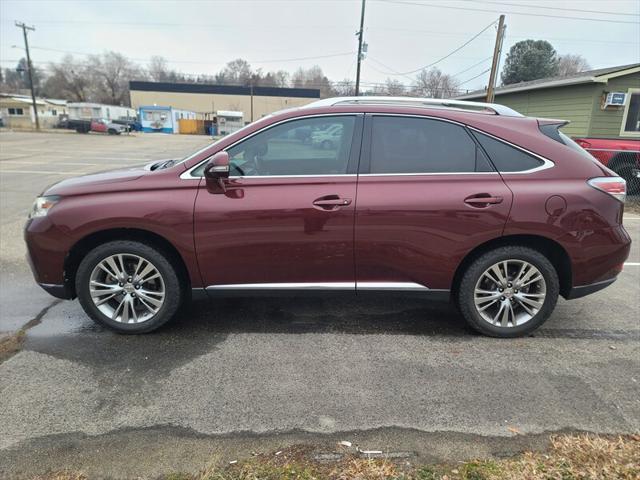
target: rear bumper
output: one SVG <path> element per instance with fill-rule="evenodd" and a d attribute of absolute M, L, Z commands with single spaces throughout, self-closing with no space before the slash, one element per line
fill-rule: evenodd
<path fill-rule="evenodd" d="M 568 293 L 565 297 L 567 300 L 580 298 L 591 294 L 601 290 L 607 287 L 616 281 L 618 277 L 613 277 L 613 278 L 606 280 L 594 283 L 588 285 L 578 286 L 571 287 Z"/>

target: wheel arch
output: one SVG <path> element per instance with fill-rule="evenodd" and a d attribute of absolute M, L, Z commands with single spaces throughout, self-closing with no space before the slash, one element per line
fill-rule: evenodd
<path fill-rule="evenodd" d="M 564 296 L 568 295 L 572 286 L 572 271 L 570 258 L 566 250 L 557 242 L 546 237 L 534 235 L 510 235 L 502 237 L 496 238 L 479 245 L 466 255 L 458 266 L 454 275 L 451 289 L 452 299 L 457 297 L 460 282 L 464 273 L 474 260 L 478 258 L 485 253 L 499 247 L 510 246 L 524 246 L 538 251 L 547 257 L 554 267 L 558 275 L 560 286 L 560 294 Z"/>
<path fill-rule="evenodd" d="M 134 228 L 112 228 L 91 233 L 81 239 L 73 245 L 65 259 L 64 266 L 64 276 L 65 284 L 73 293 L 76 297 L 75 286 L 75 278 L 78 267 L 84 256 L 96 246 L 110 241 L 123 240 L 137 241 L 153 247 L 161 251 L 175 268 L 181 283 L 185 288 L 185 294 L 188 295 L 191 289 L 190 274 L 182 256 L 172 243 L 162 236 L 149 230 Z"/>

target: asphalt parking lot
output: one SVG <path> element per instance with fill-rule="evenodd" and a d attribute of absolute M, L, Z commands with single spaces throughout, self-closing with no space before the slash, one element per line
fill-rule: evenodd
<path fill-rule="evenodd" d="M 403 299 L 234 299 L 192 304 L 176 321 L 152 335 L 120 336 L 95 325 L 84 315 L 77 301 L 57 301 L 36 287 L 25 261 L 22 227 L 34 197 L 49 184 L 70 176 L 185 155 L 209 142 L 207 137 L 158 135 L 121 136 L 1 132 L 0 137 L 0 332 L 13 332 L 29 324 L 22 351 L 0 364 L 0 478 L 25 476 L 50 469 L 82 467 L 86 473 L 109 471 L 112 476 L 151 476 L 172 470 L 196 470 L 213 456 L 227 461 L 255 450 L 309 442 L 329 445 L 338 440 L 349 440 L 371 449 L 408 452 L 423 460 L 454 460 L 488 454 L 504 454 L 542 441 L 543 434 L 560 431 L 586 431 L 602 433 L 634 433 L 640 431 L 640 213 L 626 214 L 625 224 L 634 241 L 631 257 L 615 285 L 589 297 L 568 302 L 561 299 L 553 316 L 534 336 L 513 340 L 488 339 L 470 332 L 450 306 Z"/>

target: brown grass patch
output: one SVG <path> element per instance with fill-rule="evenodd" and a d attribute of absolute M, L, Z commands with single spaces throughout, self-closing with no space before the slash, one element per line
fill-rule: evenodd
<path fill-rule="evenodd" d="M 21 350 L 25 335 L 24 329 L 9 335 L 5 337 L 0 340 L 0 363 L 6 360 Z"/>
<path fill-rule="evenodd" d="M 367 459 L 354 454 L 349 454 L 333 464 L 318 463 L 312 459 L 313 446 L 296 446 L 267 454 L 257 454 L 249 459 L 222 465 L 218 462 L 196 474 L 175 473 L 164 476 L 164 480 L 483 480 L 640 480 L 640 435 L 604 436 L 592 434 L 577 435 L 562 435 L 550 437 L 550 448 L 544 453 L 527 452 L 508 459 L 485 459 L 463 462 L 457 465 L 410 465 L 404 459 L 400 465 L 388 459 Z M 91 480 L 88 476 L 81 473 L 60 472 L 33 478 L 33 480 Z"/>

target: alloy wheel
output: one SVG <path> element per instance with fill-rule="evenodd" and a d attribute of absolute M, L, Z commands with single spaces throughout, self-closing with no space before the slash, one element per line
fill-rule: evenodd
<path fill-rule="evenodd" d="M 91 273 L 89 289 L 91 298 L 95 306 L 108 318 L 119 323 L 141 323 L 149 320 L 160 310 L 165 300 L 165 283 L 159 270 L 149 260 L 137 255 L 124 253 L 112 255 L 99 262 Z"/>
<path fill-rule="evenodd" d="M 546 296 L 546 282 L 540 270 L 530 263 L 522 260 L 511 259 L 501 261 L 486 269 L 477 282 L 474 291 L 474 302 L 476 310 L 482 319 L 494 326 L 503 327 L 514 327 L 522 325 L 532 319 L 540 310 L 544 304 Z"/>

